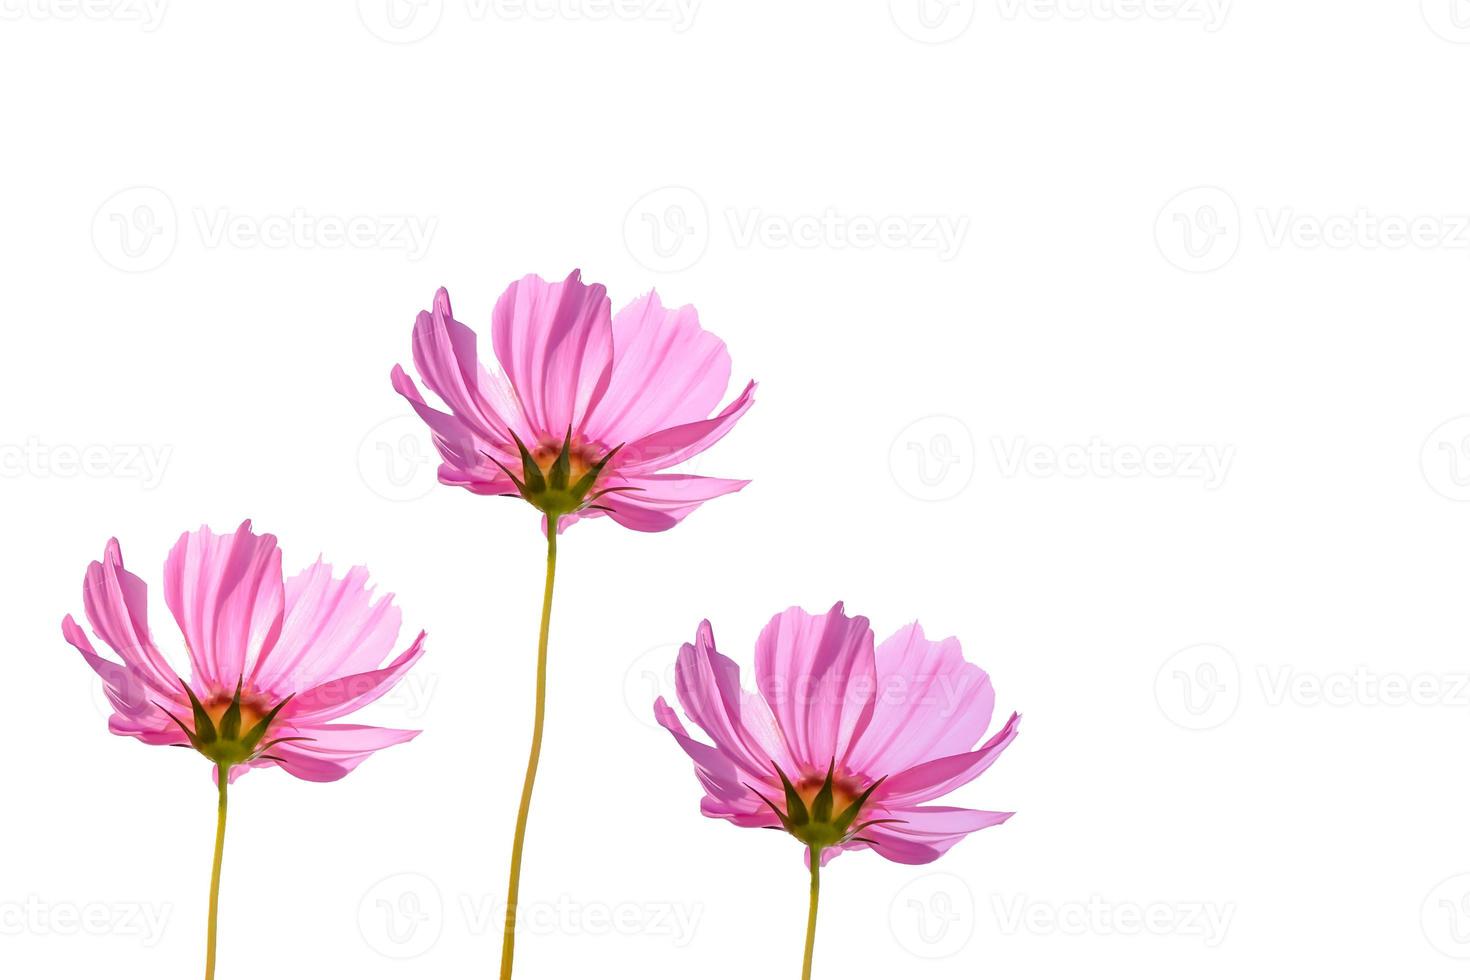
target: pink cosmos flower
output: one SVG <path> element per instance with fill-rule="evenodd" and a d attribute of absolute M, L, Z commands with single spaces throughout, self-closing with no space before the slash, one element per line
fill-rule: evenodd
<path fill-rule="evenodd" d="M 164 566 L 164 597 L 183 635 L 191 671 L 190 683 L 183 682 L 157 646 L 148 626 L 147 585 L 125 568 L 118 540 L 108 541 L 102 561 L 91 563 L 84 578 L 83 603 L 91 628 L 122 662 L 100 657 L 85 632 L 69 614 L 62 623 L 63 634 L 101 678 L 113 710 L 109 730 L 155 745 L 193 745 L 233 778 L 246 769 L 275 765 L 302 779 L 324 782 L 340 779 L 375 751 L 413 739 L 419 732 L 341 723 L 337 720 L 383 696 L 421 656 L 425 633 L 385 666 L 399 632 L 401 616 L 388 594 L 373 602 L 366 569 L 358 567 L 335 579 L 331 566 L 319 561 L 285 581 L 275 536 L 254 534 L 248 520 L 231 534 L 216 534 L 207 527 L 180 536 Z"/>
<path fill-rule="evenodd" d="M 791 608 L 772 619 L 756 641 L 756 695 L 741 689 L 738 665 L 718 652 L 709 621 L 701 623 L 694 643 L 682 646 L 676 665 L 676 692 L 687 715 L 714 741 L 712 746 L 693 739 L 662 697 L 655 704 L 656 717 L 692 759 L 705 792 L 701 812 L 741 826 L 786 829 L 824 862 L 842 851 L 870 848 L 889 860 L 905 864 L 930 863 L 971 832 L 1003 823 L 1013 814 L 925 805 L 980 776 L 1016 736 L 1019 716 L 1014 714 L 988 741 L 976 748 L 990 724 L 995 698 L 988 674 L 964 659 L 957 639 L 929 640 L 917 623 L 905 627 L 876 647 L 867 618 L 846 616 L 840 602 L 823 616 Z"/>
<path fill-rule="evenodd" d="M 731 377 L 730 360 L 723 341 L 702 329 L 693 306 L 667 310 L 654 292 L 637 299 L 613 316 L 604 286 L 584 283 L 576 270 L 567 279 L 551 284 L 532 274 L 510 285 L 497 302 L 492 315 L 492 346 L 499 370 L 488 370 L 480 361 L 476 333 L 453 318 L 448 291 L 438 290 L 431 310 L 419 313 L 413 333 L 413 359 L 422 381 L 448 405 L 449 413 L 430 407 L 401 365 L 394 368 L 391 382 L 429 426 L 442 460 L 439 481 L 483 494 L 522 496 L 565 527 L 581 518 L 608 514 L 621 525 L 640 531 L 667 531 L 705 501 L 741 489 L 748 481 L 667 473 L 720 440 L 752 404 L 754 381 L 729 405 L 714 413 Z"/>

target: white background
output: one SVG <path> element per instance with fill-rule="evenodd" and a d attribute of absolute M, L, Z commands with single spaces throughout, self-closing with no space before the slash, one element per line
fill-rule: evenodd
<path fill-rule="evenodd" d="M 655 285 L 670 303 L 693 302 L 760 388 L 756 407 L 696 470 L 756 482 L 657 536 L 584 523 L 565 538 L 553 641 L 551 719 L 521 895 L 539 919 L 520 939 L 519 977 L 796 975 L 807 895 L 799 844 L 699 817 L 691 766 L 649 715 L 676 648 L 707 615 L 727 652 L 748 667 L 756 631 L 779 608 L 844 600 L 885 635 L 916 616 L 993 673 L 1000 711 L 1024 711 L 1022 735 L 990 772 L 947 802 L 1019 813 L 920 870 L 851 854 L 828 868 L 816 970 L 819 977 L 1462 975 L 1470 944 L 1465 768 L 1470 470 L 1466 81 L 1470 73 L 1470 7 L 1461 0 L 1392 3 L 998 0 L 587 6 L 427 0 L 419 6 L 285 4 L 143 6 L 143 0 L 0 0 L 3 160 L 3 526 L 5 805 L 0 814 L 0 969 L 11 978 L 198 976 L 215 799 L 204 760 L 107 735 L 97 682 L 58 631 L 109 535 L 152 586 L 154 633 L 182 649 L 161 598 L 160 563 L 181 530 L 250 518 L 282 539 L 289 569 L 316 558 L 366 564 L 431 640 L 407 686 L 363 717 L 426 730 L 333 786 L 256 772 L 236 785 L 226 863 L 220 977 L 470 978 L 493 974 L 510 831 L 527 740 L 543 544 L 528 506 L 435 486 L 425 436 L 387 382 L 416 314 L 442 283 L 477 330 L 508 280 L 581 268 L 622 302 Z"/>

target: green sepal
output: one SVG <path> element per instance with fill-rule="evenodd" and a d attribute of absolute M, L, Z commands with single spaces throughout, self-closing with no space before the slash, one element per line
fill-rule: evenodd
<path fill-rule="evenodd" d="M 624 443 L 619 445 L 610 450 L 580 477 L 576 484 L 571 488 L 570 493 L 573 498 L 581 500 L 591 488 L 605 466 L 614 455 L 623 448 Z"/>
<path fill-rule="evenodd" d="M 195 735 L 200 742 L 207 744 L 217 741 L 218 733 L 212 720 L 195 694 L 189 686 L 180 679 L 180 682 L 183 686 L 191 702 L 195 726 Z"/>
<path fill-rule="evenodd" d="M 565 490 L 568 484 L 571 470 L 570 449 L 572 438 L 572 430 L 569 425 L 562 447 L 546 474 L 549 486 L 552 490 Z"/>
<path fill-rule="evenodd" d="M 817 823 L 826 823 L 830 821 L 832 814 L 834 790 L 833 784 L 835 764 L 835 759 L 829 765 L 829 770 L 821 787 L 813 800 L 812 809 L 812 820 Z"/>
<path fill-rule="evenodd" d="M 801 798 L 796 789 L 784 772 L 773 761 L 772 763 L 783 783 L 786 799 L 788 817 L 795 826 L 804 826 L 810 822 L 810 815 L 804 802 Z"/>
<path fill-rule="evenodd" d="M 758 797 L 773 811 L 780 821 L 783 828 L 789 833 L 794 833 L 794 829 L 790 819 L 774 803 L 763 794 L 756 790 L 748 784 L 745 784 L 747 788 Z"/>
<path fill-rule="evenodd" d="M 187 737 L 191 746 L 197 751 L 203 751 L 202 744 L 194 732 L 189 729 L 184 723 L 171 712 L 154 702 L 155 706 L 157 707 L 175 723 Z"/>
<path fill-rule="evenodd" d="M 623 446 L 622 444 L 608 451 L 572 484 L 573 460 L 573 429 L 568 427 L 566 436 L 549 465 L 544 469 L 514 430 L 508 432 L 519 453 L 522 472 L 519 476 L 489 452 L 481 452 L 513 483 L 516 493 L 503 495 L 521 497 L 551 518 L 574 514 L 581 510 L 593 508 L 596 501 L 605 494 L 621 490 L 635 490 L 640 488 L 630 487 L 605 488 L 593 493 L 593 488 L 607 464 Z"/>
<path fill-rule="evenodd" d="M 785 772 L 772 761 L 771 766 L 779 776 L 784 790 L 787 808 L 785 812 L 773 802 L 750 785 L 746 785 L 780 820 L 781 828 L 808 846 L 819 856 L 824 849 L 853 841 L 870 844 L 870 839 L 858 836 L 871 827 L 904 822 L 898 819 L 887 818 L 868 820 L 854 825 L 865 806 L 886 777 L 880 778 L 869 786 L 838 815 L 834 816 L 836 797 L 835 758 L 820 785 L 808 804 Z"/>
<path fill-rule="evenodd" d="M 237 689 L 229 705 L 221 717 L 219 728 L 221 741 L 234 741 L 239 735 L 241 723 L 241 698 L 243 686 L 243 676 L 237 682 Z"/>
<path fill-rule="evenodd" d="M 519 451 L 523 469 L 522 481 L 524 485 L 524 492 L 532 494 L 540 494 L 547 489 L 546 479 L 530 452 L 513 429 L 510 433 Z"/>
<path fill-rule="evenodd" d="M 880 778 L 871 785 L 838 816 L 834 824 L 840 832 L 846 832 L 870 797 L 887 777 L 885 776 Z"/>
<path fill-rule="evenodd" d="M 264 736 L 270 725 L 286 704 L 290 702 L 295 695 L 291 694 L 285 698 L 271 709 L 244 737 L 242 743 L 247 749 L 252 750 Z"/>
<path fill-rule="evenodd" d="M 508 468 L 497 459 L 488 453 L 483 454 L 488 458 L 512 481 L 518 492 L 517 494 L 503 494 L 500 496 L 505 496 L 526 498 L 528 493 L 526 486 L 523 481 L 519 478 Z"/>
<path fill-rule="evenodd" d="M 245 734 L 241 734 L 243 719 L 243 676 L 237 682 L 236 690 L 216 724 L 192 689 L 181 678 L 179 683 L 188 695 L 193 712 L 195 725 L 193 730 L 161 704 L 153 702 L 187 737 L 189 746 L 215 763 L 225 775 L 234 767 L 264 756 L 265 751 L 283 742 L 313 741 L 308 737 L 292 736 L 276 739 L 263 746 L 259 745 L 272 724 L 293 695 L 288 696 L 273 707 Z"/>

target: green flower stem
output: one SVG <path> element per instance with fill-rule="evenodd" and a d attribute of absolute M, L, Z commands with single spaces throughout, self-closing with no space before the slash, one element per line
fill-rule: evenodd
<path fill-rule="evenodd" d="M 802 980 L 810 980 L 812 967 L 818 910 L 821 857 L 821 848 L 813 845 L 809 847 L 810 867 L 810 889 L 809 910 L 802 975 Z"/>
<path fill-rule="evenodd" d="M 556 561 L 558 515 L 552 513 L 547 516 L 547 561 L 537 660 L 535 708 L 532 739 L 514 835 L 506 907 L 500 976 L 501 980 L 508 980 L 512 977 L 518 900 L 523 848 L 534 784 L 539 762 L 544 727 L 547 675 L 547 655 Z"/>
<path fill-rule="evenodd" d="M 229 767 L 219 766 L 217 770 L 218 792 L 218 809 L 216 839 L 213 859 L 208 916 L 205 980 L 214 980 L 216 960 L 218 905 L 227 813 L 227 794 L 229 779 Z"/>

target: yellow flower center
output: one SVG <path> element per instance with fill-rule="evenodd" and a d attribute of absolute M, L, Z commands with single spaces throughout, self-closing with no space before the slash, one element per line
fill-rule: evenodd
<path fill-rule="evenodd" d="M 862 790 L 847 778 L 834 776 L 832 814 L 841 815 L 861 794 Z M 825 781 L 826 773 L 804 776 L 796 785 L 797 792 L 810 811 L 817 795 Z"/>
<path fill-rule="evenodd" d="M 254 727 L 269 711 L 269 705 L 257 695 L 242 695 L 240 706 L 241 719 L 240 724 L 240 731 L 242 735 L 250 732 Z M 233 692 L 226 694 L 215 694 L 203 703 L 205 710 L 218 730 L 223 716 L 233 700 Z"/>
<path fill-rule="evenodd" d="M 590 451 L 588 447 L 579 446 L 574 443 L 569 453 L 570 472 L 568 483 L 574 486 L 592 467 L 602 454 Z M 561 451 L 560 445 L 542 445 L 531 454 L 543 474 L 547 473 Z"/>

